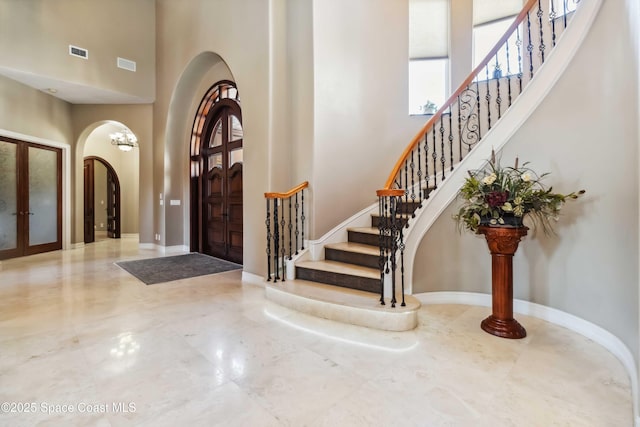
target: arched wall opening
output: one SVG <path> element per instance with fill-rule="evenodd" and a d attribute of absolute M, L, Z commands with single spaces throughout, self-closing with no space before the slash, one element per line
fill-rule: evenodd
<path fill-rule="evenodd" d="M 121 235 L 137 235 L 140 231 L 139 215 L 140 207 L 139 171 L 140 163 L 139 149 L 135 148 L 128 152 L 121 151 L 116 146 L 112 145 L 110 135 L 126 129 L 136 134 L 135 129 L 132 129 L 124 123 L 111 120 L 104 120 L 95 122 L 86 127 L 81 133 L 76 146 L 74 167 L 76 172 L 75 187 L 76 196 L 74 205 L 76 241 L 81 242 L 84 236 L 84 182 L 83 177 L 84 159 L 88 157 L 97 157 L 103 159 L 110 164 L 118 177 L 121 189 L 120 198 L 120 229 Z"/>
<path fill-rule="evenodd" d="M 165 201 L 160 212 L 159 220 L 164 232 L 164 246 L 182 246 L 185 250 L 191 247 L 191 222 L 190 157 L 192 128 L 201 100 L 214 83 L 224 80 L 235 82 L 233 75 L 227 64 L 218 54 L 211 52 L 203 52 L 193 58 L 182 73 L 171 98 L 165 131 L 164 170 L 162 186 L 157 192 L 162 193 Z"/>

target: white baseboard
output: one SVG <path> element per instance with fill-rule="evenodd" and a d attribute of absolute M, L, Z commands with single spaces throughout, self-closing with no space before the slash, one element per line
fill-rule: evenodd
<path fill-rule="evenodd" d="M 139 249 L 153 249 L 158 251 L 162 253 L 190 253 L 190 248 L 186 245 L 164 246 L 159 244 L 153 243 L 139 243 Z"/>
<path fill-rule="evenodd" d="M 245 282 L 252 284 L 257 285 L 264 287 L 265 283 L 265 281 L 264 277 L 251 273 L 244 271 L 242 273 L 242 281 Z"/>
<path fill-rule="evenodd" d="M 599 326 L 576 316 L 557 309 L 527 301 L 514 299 L 513 309 L 514 313 L 535 317 L 566 328 L 584 336 L 601 345 L 617 357 L 624 367 L 629 375 L 632 393 L 634 418 L 636 427 L 640 427 L 640 415 L 638 411 L 638 374 L 636 362 L 628 347 L 616 336 Z M 424 304 L 457 304 L 483 306 L 490 307 L 492 303 L 492 298 L 490 294 L 463 292 L 432 292 L 413 295 Z"/>
<path fill-rule="evenodd" d="M 86 247 L 84 242 L 79 242 L 77 243 L 72 243 L 69 245 L 69 249 L 78 249 Z"/>

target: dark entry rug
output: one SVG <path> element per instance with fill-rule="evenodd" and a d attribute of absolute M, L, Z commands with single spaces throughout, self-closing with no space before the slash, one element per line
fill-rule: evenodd
<path fill-rule="evenodd" d="M 181 255 L 130 261 L 124 261 L 116 262 L 117 265 L 148 285 L 223 272 L 233 270 L 241 269 L 242 265 L 223 260 L 199 253 L 192 253 Z"/>

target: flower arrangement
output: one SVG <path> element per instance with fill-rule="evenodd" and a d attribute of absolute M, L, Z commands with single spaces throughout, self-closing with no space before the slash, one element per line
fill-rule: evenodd
<path fill-rule="evenodd" d="M 514 167 L 502 167 L 495 158 L 494 152 L 486 167 L 476 172 L 469 172 L 469 176 L 460 190 L 458 196 L 464 201 L 458 212 L 454 217 L 460 229 L 476 232 L 481 225 L 496 226 L 523 226 L 523 217 L 530 216 L 534 226 L 540 225 L 547 234 L 554 231 L 550 220 L 557 220 L 562 207 L 567 200 L 577 199 L 585 190 L 564 194 L 554 193 L 551 187 L 547 188 L 541 181 L 548 173 L 538 175 L 529 167 L 527 162 L 519 166 L 517 157 Z"/>

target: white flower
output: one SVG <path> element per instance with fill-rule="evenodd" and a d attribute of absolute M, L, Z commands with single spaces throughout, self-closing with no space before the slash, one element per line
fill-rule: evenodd
<path fill-rule="evenodd" d="M 532 177 L 531 173 L 527 172 L 524 172 L 521 176 L 522 181 L 527 182 L 531 181 L 533 177 Z"/>
<path fill-rule="evenodd" d="M 498 176 L 494 173 L 491 173 L 493 174 L 487 176 L 482 180 L 483 184 L 487 185 L 491 185 L 492 184 L 496 181 L 497 177 Z"/>
<path fill-rule="evenodd" d="M 513 211 L 513 207 L 510 202 L 505 202 L 502 207 L 502 210 L 506 212 L 511 212 Z"/>

